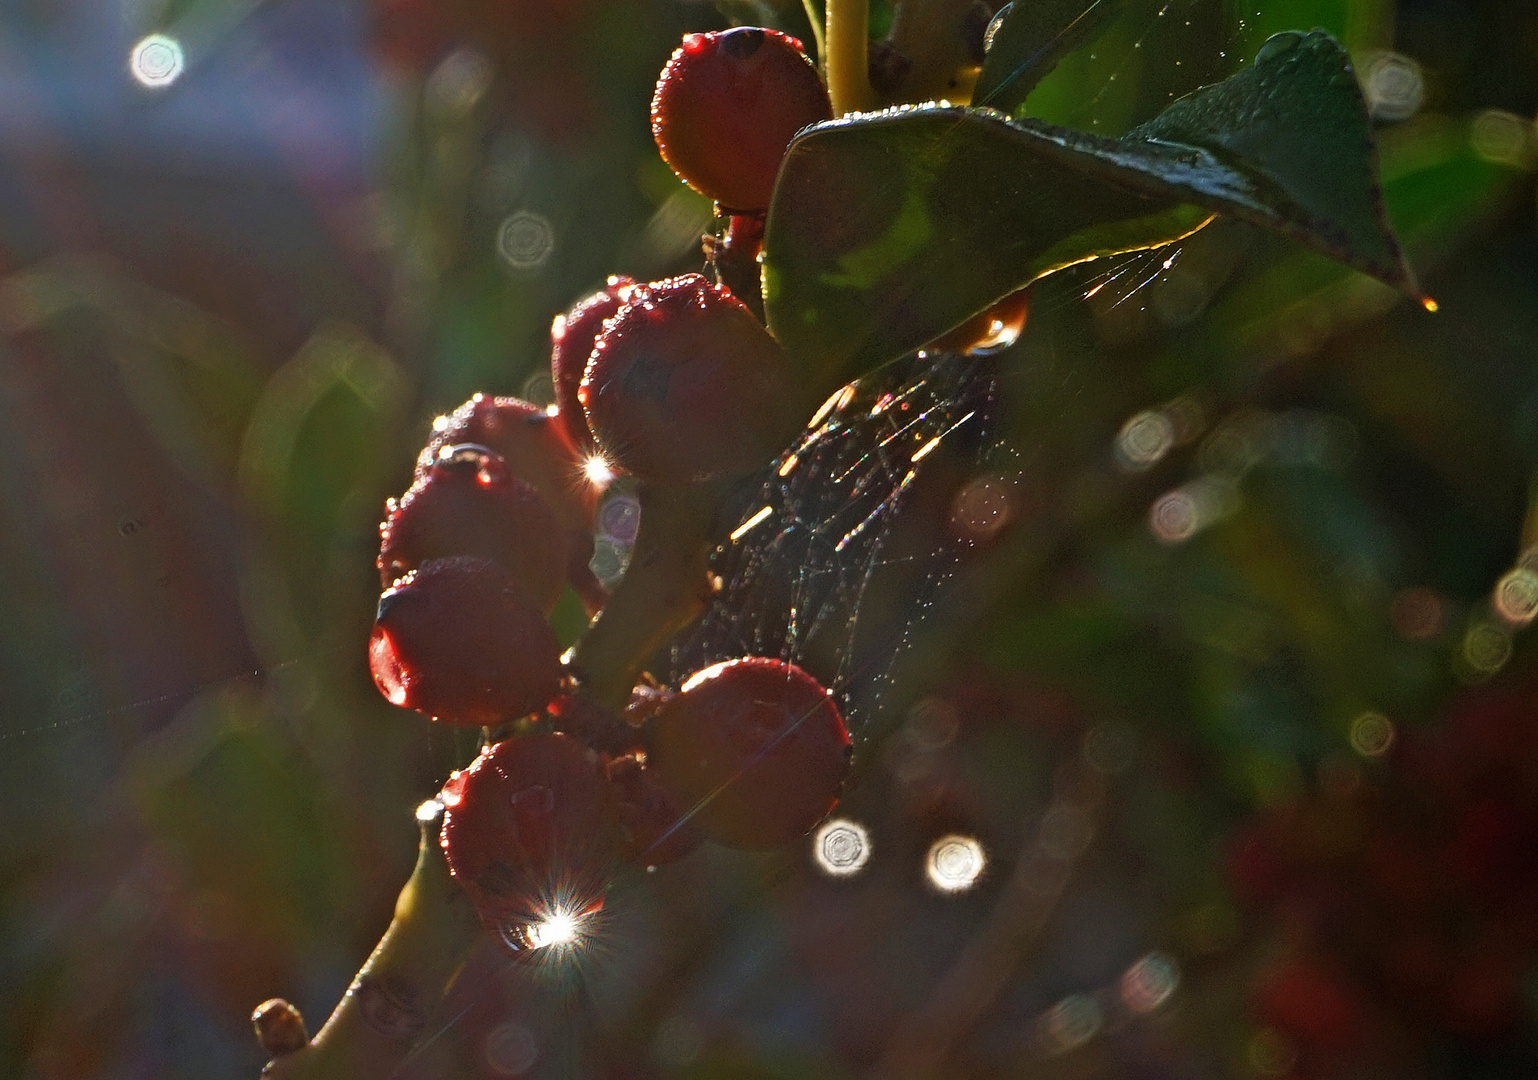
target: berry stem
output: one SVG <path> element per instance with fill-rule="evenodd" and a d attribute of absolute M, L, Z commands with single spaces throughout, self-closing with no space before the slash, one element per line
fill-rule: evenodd
<path fill-rule="evenodd" d="M 751 310 L 761 324 L 765 320 L 761 283 L 761 270 L 758 258 L 762 248 L 764 215 L 727 215 L 727 226 L 719 239 L 709 233 L 705 238 L 705 251 L 715 271 L 716 279 Z"/>
<path fill-rule="evenodd" d="M 833 115 L 837 117 L 849 112 L 869 110 L 874 107 L 875 99 L 869 80 L 868 66 L 869 0 L 826 0 L 826 34 L 824 50 L 827 80 Z"/>
<path fill-rule="evenodd" d="M 702 612 L 710 594 L 708 563 L 710 531 L 721 493 L 719 485 L 642 485 L 639 490 L 640 525 L 630 564 L 605 606 L 574 649 L 569 665 L 580 681 L 584 694 L 616 712 L 624 706 L 646 663 L 676 633 Z"/>
<path fill-rule="evenodd" d="M 443 810 L 440 805 L 434 815 L 417 815 L 421 833 L 418 857 L 413 873 L 399 895 L 390 926 L 323 1027 L 305 1047 L 271 1061 L 263 1072 L 264 1080 L 328 1080 L 389 1076 L 408 1058 L 419 1039 L 428 1033 L 428 1024 L 482 930 L 468 895 L 451 878 L 437 838 Z"/>

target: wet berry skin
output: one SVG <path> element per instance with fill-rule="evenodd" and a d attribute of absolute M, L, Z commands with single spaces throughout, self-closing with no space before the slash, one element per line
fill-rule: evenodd
<path fill-rule="evenodd" d="M 625 756 L 643 747 L 640 730 L 620 714 L 593 700 L 584 693 L 560 695 L 549 704 L 548 712 L 556 729 L 570 736 L 585 745 L 611 757 Z"/>
<path fill-rule="evenodd" d="M 427 474 L 445 450 L 459 444 L 470 443 L 485 446 L 505 459 L 510 475 L 534 486 L 568 527 L 591 533 L 600 490 L 584 473 L 585 456 L 574 443 L 558 413 L 520 399 L 477 394 L 454 411 L 434 422 L 434 434 L 417 458 L 416 477 Z"/>
<path fill-rule="evenodd" d="M 723 32 L 687 34 L 660 74 L 651 107 L 652 131 L 663 158 L 683 180 L 706 196 L 734 211 L 756 211 L 768 208 L 776 177 L 790 141 L 803 127 L 832 118 L 827 90 L 798 40 L 776 31 L 740 26 Z"/>
<path fill-rule="evenodd" d="M 600 906 L 619 840 L 619 820 L 610 784 L 597 754 L 563 734 L 534 733 L 514 736 L 486 749 L 470 767 L 452 775 L 441 795 L 445 810 L 440 839 L 452 876 L 469 893 L 484 923 L 507 934 L 508 924 L 534 921 L 553 912 L 576 914 Z"/>
<path fill-rule="evenodd" d="M 704 839 L 692 820 L 685 819 L 684 811 L 652 771 L 646 768 L 642 757 L 628 755 L 610 761 L 606 769 L 615 793 L 621 825 L 621 857 L 635 865 L 649 868 L 673 863 L 691 853 Z"/>
<path fill-rule="evenodd" d="M 692 820 L 707 837 L 736 848 L 757 849 L 779 847 L 804 835 L 834 807 L 849 767 L 851 743 L 847 728 L 828 691 L 796 666 L 768 658 L 744 658 L 709 667 L 694 676 L 652 716 L 647 768 L 680 807 L 697 808 Z"/>
<path fill-rule="evenodd" d="M 572 538 L 534 486 L 510 475 L 502 456 L 474 443 L 449 447 L 398 501 L 393 502 L 381 529 L 381 548 L 377 562 L 383 585 L 387 587 L 428 559 L 471 554 L 497 562 L 521 583 L 544 611 L 550 612 L 565 585 Z"/>
<path fill-rule="evenodd" d="M 643 480 L 660 483 L 689 483 L 741 476 L 765 464 L 793 438 L 803 419 L 796 403 L 790 366 L 780 346 L 729 291 L 696 273 L 638 287 L 620 311 L 606 323 L 594 349 L 578 392 L 591 429 L 608 461 Z"/>
<path fill-rule="evenodd" d="M 435 720 L 453 725 L 488 726 L 539 711 L 557 694 L 561 676 L 558 640 L 537 604 L 507 570 L 489 560 L 462 556 L 427 561 L 383 593 L 369 645 L 370 668 L 381 693 L 393 704 L 421 711 Z"/>
<path fill-rule="evenodd" d="M 595 445 L 579 401 L 578 389 L 594 345 L 605 321 L 617 313 L 629 297 L 636 284 L 633 279 L 619 275 L 608 277 L 605 288 L 581 300 L 565 313 L 556 316 L 551 328 L 551 351 L 552 376 L 560 415 L 574 444 L 584 454 L 593 453 Z"/>

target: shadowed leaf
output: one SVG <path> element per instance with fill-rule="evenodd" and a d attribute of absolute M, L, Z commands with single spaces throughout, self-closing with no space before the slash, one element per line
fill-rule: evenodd
<path fill-rule="evenodd" d="M 1092 39 L 1125 5 L 1125 0 L 1023 0 L 1009 5 L 995 31 L 972 98 L 973 103 L 1012 113 L 1063 56 Z"/>
<path fill-rule="evenodd" d="M 927 343 L 1003 296 L 1059 268 L 1096 257 L 1157 246 L 1186 236 L 1216 212 L 1227 213 L 1306 245 L 1414 295 L 1415 283 L 1383 216 L 1370 123 L 1348 59 L 1333 37 L 1319 32 L 1273 37 L 1249 69 L 1176 102 L 1158 118 L 1119 138 L 1108 138 L 982 110 L 932 106 L 848 118 L 812 128 L 793 144 L 780 176 L 767 226 L 764 262 L 765 307 L 770 327 L 805 374 L 812 398 Z"/>

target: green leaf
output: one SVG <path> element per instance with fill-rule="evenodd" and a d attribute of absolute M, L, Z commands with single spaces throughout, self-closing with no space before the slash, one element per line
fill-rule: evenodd
<path fill-rule="evenodd" d="M 1158 246 L 1190 234 L 1216 212 L 1227 213 L 1316 249 L 1414 295 L 1415 283 L 1383 216 L 1370 123 L 1345 52 L 1325 33 L 1273 37 L 1249 69 L 1179 100 L 1153 121 L 1116 140 L 978 109 L 918 107 L 838 120 L 809 129 L 791 145 L 766 225 L 763 293 L 769 326 L 804 375 L 808 397 L 832 389 L 932 340 L 1012 291 L 1065 266 L 1110 254 Z"/>
<path fill-rule="evenodd" d="M 1326 32 L 1276 34 L 1262 47 L 1253 65 L 1222 82 L 1178 100 L 1155 119 L 1131 131 L 1121 142 L 1172 143 L 1195 148 L 1212 158 L 1190 177 L 1169 176 L 1168 180 L 1194 200 L 1296 240 L 1414 295 L 1418 290 L 1384 214 L 1377 178 L 1377 155 L 1365 103 L 1345 50 Z"/>
<path fill-rule="evenodd" d="M 1009 4 L 994 35 L 973 93 L 973 103 L 1012 114 L 1042 78 L 1052 71 L 1062 57 L 1090 40 L 1126 5 L 1124 0 L 1030 0 Z"/>
<path fill-rule="evenodd" d="M 1190 232 L 1209 216 L 1171 200 L 1088 178 L 1072 154 L 1048 151 L 1049 139 L 1041 133 L 976 110 L 936 107 L 884 113 L 815 128 L 795 143 L 783 168 L 767 225 L 764 262 L 764 295 L 769 326 L 808 381 L 811 398 L 921 346 L 1007 293 L 1054 269 L 1098 255 L 1156 245 Z"/>

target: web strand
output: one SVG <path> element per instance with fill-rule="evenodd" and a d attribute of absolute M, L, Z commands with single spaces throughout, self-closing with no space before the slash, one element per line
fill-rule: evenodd
<path fill-rule="evenodd" d="M 913 494 L 938 465 L 975 473 L 997 450 L 998 395 L 991 358 L 921 352 L 861 382 L 775 462 L 740 487 L 723 522 L 731 536 L 715 553 L 711 569 L 723 583 L 706 613 L 671 649 L 669 677 L 675 682 L 712 663 L 747 655 L 772 656 L 800 665 L 834 691 L 858 739 L 915 631 L 930 613 L 967 546 L 947 537 L 923 555 L 897 555 L 891 540 L 908 513 Z M 882 583 L 880 604 L 866 604 L 877 582 Z"/>

